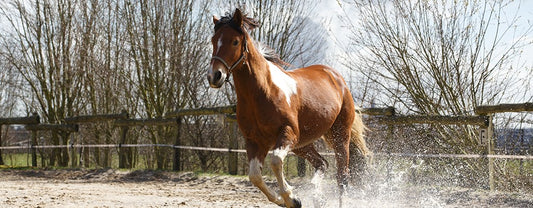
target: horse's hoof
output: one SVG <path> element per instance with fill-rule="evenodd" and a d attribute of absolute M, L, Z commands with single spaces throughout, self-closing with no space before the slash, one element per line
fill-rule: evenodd
<path fill-rule="evenodd" d="M 301 208 L 302 206 L 301 202 L 298 198 L 294 198 L 293 200 L 294 208 Z"/>

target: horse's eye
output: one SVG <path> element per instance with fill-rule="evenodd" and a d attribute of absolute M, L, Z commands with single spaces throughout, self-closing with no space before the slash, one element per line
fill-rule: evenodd
<path fill-rule="evenodd" d="M 233 42 L 233 46 L 237 46 L 239 43 L 239 41 L 238 40 L 234 40 Z"/>

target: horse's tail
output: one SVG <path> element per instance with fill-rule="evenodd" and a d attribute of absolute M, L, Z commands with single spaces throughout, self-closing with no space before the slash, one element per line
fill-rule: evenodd
<path fill-rule="evenodd" d="M 364 138 L 364 134 L 367 129 L 362 120 L 362 117 L 360 112 L 361 110 L 360 108 L 356 108 L 355 117 L 351 130 L 351 140 L 355 145 L 359 151 L 359 152 L 362 156 L 367 157 L 372 155 L 372 153 L 368 148 L 366 144 L 366 142 Z"/>
<path fill-rule="evenodd" d="M 368 165 L 372 163 L 372 153 L 367 146 L 366 142 L 364 138 L 364 134 L 367 129 L 362 120 L 362 118 L 359 107 L 355 109 L 355 118 L 351 130 L 351 142 L 349 147 L 350 155 L 349 163 L 350 165 L 351 178 L 355 184 L 361 184 L 365 181 L 364 177 L 368 176 Z"/>

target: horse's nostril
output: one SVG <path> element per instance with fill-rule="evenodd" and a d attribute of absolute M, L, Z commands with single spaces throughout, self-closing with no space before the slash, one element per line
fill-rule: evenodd
<path fill-rule="evenodd" d="M 214 75 L 214 80 L 218 81 L 219 80 L 221 79 L 222 75 L 223 74 L 219 71 L 216 71 Z"/>

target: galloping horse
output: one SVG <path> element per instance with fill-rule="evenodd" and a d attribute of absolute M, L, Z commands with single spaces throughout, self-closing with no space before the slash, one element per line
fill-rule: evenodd
<path fill-rule="evenodd" d="M 207 76 L 210 86 L 214 88 L 220 88 L 232 74 L 237 98 L 237 119 L 239 127 L 246 141 L 246 147 L 249 164 L 249 179 L 256 186 L 273 202 L 280 206 L 293 207 L 301 207 L 301 203 L 292 193 L 292 189 L 286 181 L 282 169 L 283 161 L 289 151 L 309 161 L 316 170 L 315 175 L 321 175 L 327 168 L 327 162 L 315 149 L 313 142 L 322 137 L 335 152 L 337 168 L 337 180 L 340 189 L 342 205 L 342 194 L 348 182 L 349 170 L 349 145 L 352 140 L 363 156 L 370 153 L 363 138 L 364 127 L 361 117 L 356 111 L 351 93 L 341 75 L 333 69 L 322 65 L 316 65 L 289 71 L 284 70 L 279 66 L 284 63 L 277 56 L 270 56 L 263 52 L 264 48 L 253 41 L 247 32 L 259 26 L 258 22 L 236 9 L 234 14 L 219 18 L 213 17 L 215 33 L 212 38 L 213 54 Z M 279 184 L 279 194 L 270 190 L 263 180 L 261 173 L 264 160 L 270 150 L 273 150 L 270 164 Z"/>

